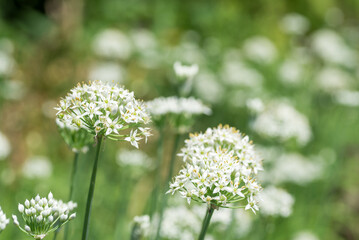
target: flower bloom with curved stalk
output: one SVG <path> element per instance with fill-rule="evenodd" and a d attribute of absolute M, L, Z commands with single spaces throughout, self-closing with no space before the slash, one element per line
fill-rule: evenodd
<path fill-rule="evenodd" d="M 57 200 L 53 198 L 53 194 L 50 192 L 47 198 L 42 198 L 38 195 L 30 200 L 26 200 L 23 204 L 18 204 L 18 209 L 21 214 L 25 226 L 21 227 L 16 215 L 12 215 L 13 221 L 16 226 L 22 231 L 35 239 L 41 239 L 45 238 L 48 234 L 54 231 L 76 217 L 76 213 L 73 213 L 73 211 L 77 206 L 77 204 L 71 201 L 67 203 L 62 202 L 61 200 Z"/>
<path fill-rule="evenodd" d="M 208 128 L 204 133 L 194 134 L 190 134 L 190 138 L 185 141 L 185 146 L 179 155 L 187 165 L 183 168 L 170 184 L 170 190 L 166 193 L 172 193 L 179 192 L 189 203 L 193 200 L 198 202 L 207 203 L 215 208 L 222 207 L 233 207 L 232 203 L 242 203 L 246 210 L 250 209 L 254 212 L 258 209 L 257 202 L 254 197 L 260 192 L 261 188 L 256 179 L 258 171 L 262 170 L 262 165 L 261 160 L 256 154 L 254 147 L 248 137 L 242 134 L 233 127 L 219 125 L 217 128 Z"/>
<path fill-rule="evenodd" d="M 144 137 L 150 137 L 149 128 L 143 128 L 141 124 L 146 124 L 150 122 L 150 117 L 145 108 L 143 103 L 135 99 L 134 93 L 127 90 L 114 84 L 110 84 L 99 81 L 95 81 L 88 84 L 80 84 L 71 90 L 67 96 L 61 100 L 57 108 L 57 118 L 67 126 L 72 126 L 78 128 L 84 129 L 97 137 L 104 136 L 113 140 L 124 140 L 130 142 L 133 146 L 138 147 L 138 141 Z M 131 129 L 130 134 L 121 132 L 126 129 Z"/>
<path fill-rule="evenodd" d="M 7 224 L 9 223 L 9 219 L 6 218 L 6 215 L 2 210 L 0 206 L 0 233 L 5 229 Z"/>
<path fill-rule="evenodd" d="M 174 128 L 180 132 L 187 132 L 193 124 L 196 117 L 203 114 L 208 115 L 212 113 L 211 109 L 205 105 L 199 100 L 192 97 L 188 98 L 178 97 L 173 96 L 171 97 L 160 97 L 146 103 L 150 113 L 154 122 L 158 125 L 162 125 L 167 117 Z"/>

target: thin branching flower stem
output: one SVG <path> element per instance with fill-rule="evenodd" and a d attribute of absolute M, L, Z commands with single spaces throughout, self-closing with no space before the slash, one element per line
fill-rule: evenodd
<path fill-rule="evenodd" d="M 74 188 L 75 179 L 77 171 L 78 161 L 79 156 L 79 152 L 75 152 L 74 155 L 73 165 L 72 170 L 70 182 L 70 186 L 69 201 L 73 200 Z M 66 225 L 65 228 L 64 236 L 64 240 L 67 240 L 68 238 L 69 229 L 69 225 Z"/>
<path fill-rule="evenodd" d="M 163 159 L 163 155 L 164 135 L 164 128 L 163 126 L 159 128 L 159 137 L 157 147 L 157 163 L 155 175 L 155 183 L 154 188 L 152 194 L 152 201 L 151 199 L 150 206 L 149 215 L 151 218 L 156 210 L 159 188 L 159 187 L 161 183 L 161 172 Z"/>
<path fill-rule="evenodd" d="M 101 147 L 101 143 L 103 139 L 103 137 L 101 136 L 97 136 L 97 143 L 96 154 L 93 168 L 90 185 L 88 195 L 85 214 L 84 223 L 83 229 L 82 240 L 86 240 L 88 239 L 89 227 L 90 217 L 91 211 L 91 207 L 94 193 L 96 178 L 99 155 Z"/>
<path fill-rule="evenodd" d="M 209 205 L 206 211 L 206 215 L 203 221 L 201 232 L 199 237 L 198 240 L 204 240 L 205 236 L 206 233 L 211 219 L 215 209 L 212 205 Z"/>
<path fill-rule="evenodd" d="M 168 171 L 167 179 L 166 183 L 170 182 L 173 175 L 173 173 L 175 162 L 177 150 L 178 149 L 181 137 L 181 135 L 177 133 L 175 136 L 174 145 L 172 151 L 169 168 Z M 160 232 L 163 219 L 163 215 L 164 211 L 167 206 L 167 202 L 168 198 L 167 195 L 164 194 L 163 198 L 162 203 L 159 210 L 159 220 L 156 233 L 156 240 L 160 239 Z"/>

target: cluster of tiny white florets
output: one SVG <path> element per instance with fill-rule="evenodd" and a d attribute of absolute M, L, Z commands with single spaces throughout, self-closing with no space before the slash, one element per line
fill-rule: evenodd
<path fill-rule="evenodd" d="M 174 125 L 174 127 L 180 130 L 186 131 L 193 123 L 195 117 L 203 114 L 210 115 L 212 112 L 210 108 L 205 105 L 199 100 L 192 97 L 188 98 L 178 97 L 173 96 L 171 97 L 160 97 L 146 103 L 152 118 L 156 123 L 161 123 L 167 116 L 170 122 Z"/>
<path fill-rule="evenodd" d="M 6 218 L 6 215 L 2 210 L 0 206 L 0 233 L 5 229 L 7 224 L 9 223 L 9 219 Z"/>
<path fill-rule="evenodd" d="M 185 146 L 179 156 L 182 156 L 186 165 L 179 173 L 170 184 L 170 188 L 169 192 L 173 194 L 177 192 L 181 193 L 182 197 L 187 199 L 188 203 L 193 200 L 210 204 L 218 207 L 241 201 L 246 200 L 247 204 L 244 209 L 258 210 L 257 203 L 254 197 L 261 189 L 256 179 L 257 172 L 262 170 L 262 165 L 261 160 L 256 154 L 254 147 L 248 137 L 242 134 L 234 128 L 220 125 L 218 128 L 208 128 L 205 133 L 191 134 L 189 139 L 185 141 Z"/>
<path fill-rule="evenodd" d="M 57 115 L 58 119 L 66 124 L 64 125 L 85 129 L 96 136 L 105 136 L 110 139 L 117 140 L 124 140 L 130 142 L 133 146 L 138 147 L 138 141 L 143 137 L 150 137 L 149 128 L 143 128 L 141 124 L 146 124 L 150 122 L 150 117 L 145 108 L 143 103 L 135 99 L 134 93 L 127 90 L 114 84 L 110 84 L 99 81 L 95 81 L 88 84 L 79 85 L 71 90 L 69 94 L 63 99 L 59 103 Z M 132 129 L 129 135 L 120 132 L 126 129 Z"/>
<path fill-rule="evenodd" d="M 182 79 L 190 79 L 192 78 L 198 73 L 199 69 L 198 65 L 197 64 L 189 65 L 184 65 L 180 62 L 176 61 L 173 66 L 176 76 Z"/>
<path fill-rule="evenodd" d="M 20 228 L 23 232 L 31 236 L 35 239 L 43 239 L 48 234 L 54 231 L 60 227 L 76 217 L 76 213 L 71 213 L 77 206 L 77 204 L 71 201 L 67 203 L 54 199 L 52 193 L 50 192 L 47 198 L 42 198 L 38 195 L 34 198 L 30 200 L 26 200 L 23 204 L 18 204 L 18 209 L 21 214 L 23 220 L 25 224 L 24 227 L 21 227 L 16 215 L 12 215 L 14 224 Z"/>

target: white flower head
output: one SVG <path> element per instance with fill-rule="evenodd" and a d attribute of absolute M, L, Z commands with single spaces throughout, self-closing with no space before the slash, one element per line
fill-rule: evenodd
<path fill-rule="evenodd" d="M 275 45 L 267 38 L 263 36 L 256 36 L 248 39 L 244 42 L 243 46 L 243 50 L 247 58 L 248 58 L 253 61 L 260 63 L 268 64 L 273 62 L 277 57 L 278 54 Z"/>
<path fill-rule="evenodd" d="M 52 163 L 50 161 L 47 157 L 43 156 L 34 156 L 29 158 L 28 158 L 23 166 L 22 171 L 22 173 L 25 178 L 32 179 L 39 178 L 37 179 L 42 179 L 50 177 L 52 173 L 53 169 Z"/>
<path fill-rule="evenodd" d="M 117 154 L 117 157 L 116 161 L 119 166 L 123 167 L 127 167 L 137 173 L 138 174 L 134 174 L 135 176 L 140 175 L 144 171 L 149 170 L 153 168 L 153 163 L 151 158 L 146 155 L 143 151 L 139 150 L 128 150 L 120 149 Z"/>
<path fill-rule="evenodd" d="M 261 209 L 261 214 L 263 214 L 267 216 L 276 216 L 287 217 L 291 215 L 294 202 L 294 198 L 289 193 L 282 189 L 277 188 L 273 186 L 268 186 L 270 187 L 266 187 L 263 191 L 259 193 L 258 197 L 259 205 Z"/>
<path fill-rule="evenodd" d="M 310 26 L 310 23 L 307 18 L 297 13 L 290 13 L 286 15 L 285 15 L 281 22 L 281 26 L 284 31 L 289 34 L 298 35 L 302 35 L 306 33 Z"/>
<path fill-rule="evenodd" d="M 147 102 L 148 109 L 154 121 L 158 124 L 162 124 L 165 118 L 169 118 L 170 123 L 178 130 L 186 132 L 192 125 L 195 118 L 196 117 L 203 114 L 208 115 L 212 113 L 211 109 L 205 105 L 199 100 L 192 97 L 188 98 L 181 98 L 173 96 L 174 97 L 163 97 L 157 98 L 151 101 Z"/>
<path fill-rule="evenodd" d="M 18 208 L 22 219 L 24 223 L 22 228 L 19 222 L 16 215 L 13 215 L 13 221 L 16 226 L 22 231 L 35 239 L 41 239 L 45 238 L 48 234 L 56 230 L 71 220 L 77 215 L 72 212 L 77 206 L 77 204 L 71 201 L 67 203 L 62 202 L 61 200 L 57 200 L 53 198 L 53 194 L 50 192 L 47 197 L 43 197 L 43 198 L 38 195 L 30 200 L 26 200 L 23 204 L 19 204 Z"/>
<path fill-rule="evenodd" d="M 57 108 L 57 118 L 64 123 L 75 128 L 81 128 L 86 130 L 95 136 L 104 136 L 113 140 L 122 140 L 129 141 L 133 146 L 138 147 L 137 143 L 143 136 L 147 137 L 149 129 L 141 126 L 150 122 L 150 117 L 146 110 L 145 105 L 134 97 L 134 93 L 127 90 L 114 84 L 105 83 L 100 81 L 95 81 L 85 84 L 79 85 L 71 90 L 66 97 L 61 100 Z M 129 134 L 123 131 L 127 129 L 131 130 Z"/>
<path fill-rule="evenodd" d="M 120 31 L 116 29 L 106 29 L 96 35 L 93 44 L 93 51 L 98 55 L 102 57 L 121 59 L 125 60 L 129 58 L 132 52 L 132 45 L 130 39 L 125 34 Z"/>
<path fill-rule="evenodd" d="M 6 136 L 2 133 L 0 131 L 0 160 L 2 160 L 8 157 L 11 151 L 11 146 L 9 141 Z"/>
<path fill-rule="evenodd" d="M 133 221 L 134 223 L 133 232 L 132 234 L 136 236 L 136 239 L 140 239 L 143 237 L 148 237 L 151 229 L 150 217 L 148 215 L 144 215 L 142 216 L 135 216 Z"/>
<path fill-rule="evenodd" d="M 262 170 L 262 165 L 261 160 L 257 155 L 252 144 L 248 137 L 242 134 L 234 128 L 220 125 L 216 128 L 208 128 L 204 133 L 190 134 L 190 138 L 185 141 L 185 146 L 178 155 L 182 157 L 186 165 L 183 168 L 170 184 L 170 189 L 168 193 L 180 192 L 183 198 L 187 198 L 188 202 L 192 200 L 213 205 L 219 207 L 238 202 L 245 204 L 246 202 L 250 203 L 252 211 L 258 210 L 254 197 L 261 189 L 256 179 L 258 171 Z"/>
<path fill-rule="evenodd" d="M 0 206 L 0 233 L 5 229 L 7 224 L 9 223 L 9 219 L 6 218 L 6 215 L 2 210 Z"/>
<path fill-rule="evenodd" d="M 184 65 L 180 62 L 176 61 L 173 66 L 176 76 L 181 79 L 192 79 L 198 72 L 199 68 L 197 64 L 189 65 Z"/>

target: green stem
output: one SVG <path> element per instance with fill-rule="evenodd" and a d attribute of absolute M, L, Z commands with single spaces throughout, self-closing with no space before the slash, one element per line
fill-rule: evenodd
<path fill-rule="evenodd" d="M 210 221 L 214 212 L 214 208 L 210 205 L 209 205 L 206 211 L 206 215 L 203 221 L 201 232 L 199 237 L 198 240 L 204 240 L 205 235 L 207 231 Z"/>
<path fill-rule="evenodd" d="M 97 146 L 95 159 L 90 183 L 87 201 L 86 207 L 86 211 L 84 221 L 83 231 L 82 236 L 82 240 L 87 240 L 88 238 L 89 228 L 89 224 L 91 211 L 91 207 L 94 193 L 95 185 L 96 180 L 97 168 L 99 157 L 100 150 L 101 148 L 102 136 L 98 136 L 97 139 Z"/>
<path fill-rule="evenodd" d="M 158 195 L 159 187 L 161 180 L 161 172 L 163 159 L 163 155 L 164 135 L 164 127 L 160 127 L 159 130 L 159 137 L 157 147 L 157 164 L 155 174 L 155 181 L 154 188 L 152 194 L 152 199 L 150 205 L 149 215 L 151 218 L 156 210 Z"/>
<path fill-rule="evenodd" d="M 175 162 L 177 150 L 180 142 L 181 136 L 181 135 L 177 133 L 175 136 L 174 145 L 172 151 L 167 179 L 166 183 L 169 183 L 171 180 L 173 173 Z M 163 217 L 164 211 L 167 205 L 167 195 L 164 194 L 163 197 L 162 203 L 159 210 L 159 220 L 156 233 L 156 240 L 160 239 L 160 232 L 163 219 Z"/>
<path fill-rule="evenodd" d="M 71 175 L 70 186 L 69 201 L 73 200 L 73 196 L 74 188 L 75 179 L 77 171 L 78 161 L 79 153 L 77 152 L 75 152 L 74 157 L 72 171 Z M 65 227 L 64 238 L 64 240 L 67 240 L 68 238 L 69 229 L 69 225 L 68 223 Z"/>

